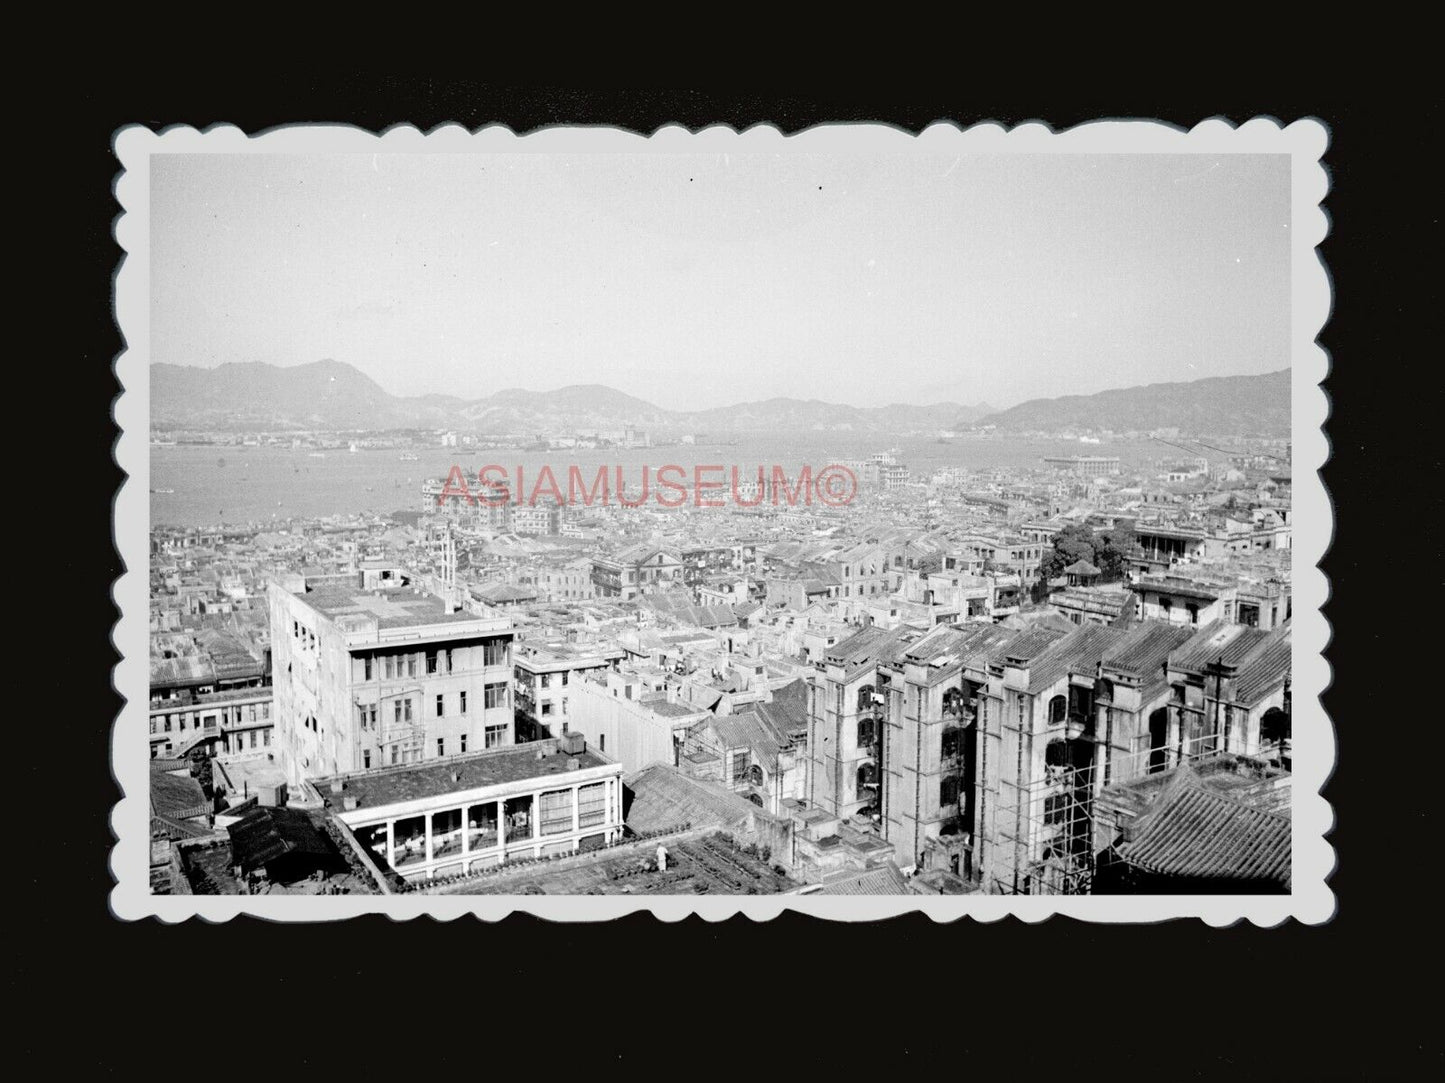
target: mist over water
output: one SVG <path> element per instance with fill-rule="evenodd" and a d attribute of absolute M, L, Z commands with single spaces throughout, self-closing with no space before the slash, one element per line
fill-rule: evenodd
<path fill-rule="evenodd" d="M 620 449 L 479 451 L 468 448 L 416 449 L 417 461 L 401 461 L 399 449 L 325 450 L 319 458 L 306 449 L 269 447 L 151 446 L 151 488 L 161 491 L 150 493 L 152 526 L 184 527 L 267 522 L 368 512 L 419 511 L 422 507 L 421 484 L 426 478 L 444 478 L 456 464 L 475 490 L 478 470 L 493 463 L 513 473 L 519 464 L 525 470 L 525 490 L 530 491 L 542 466 L 550 466 L 565 492 L 568 466 L 578 465 L 589 484 L 600 466 L 620 467 L 630 492 L 640 483 L 643 467 L 681 466 L 690 473 L 695 466 L 738 466 L 742 477 L 754 476 L 758 467 L 780 466 L 792 476 L 806 464 L 816 469 L 895 448 L 916 482 L 949 465 L 978 470 L 1041 468 L 1043 455 L 1115 455 L 1126 467 L 1158 459 L 1183 457 L 1177 450 L 1149 440 L 1093 445 L 1075 441 L 1010 438 L 953 440 L 943 444 L 932 438 L 838 433 L 739 435 L 737 444 Z"/>

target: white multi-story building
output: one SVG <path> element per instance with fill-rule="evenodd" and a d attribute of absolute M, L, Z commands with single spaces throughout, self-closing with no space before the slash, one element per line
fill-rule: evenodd
<path fill-rule="evenodd" d="M 395 589 L 364 589 L 360 574 L 311 577 L 288 574 L 269 587 L 273 665 L 275 741 L 283 768 L 291 781 L 442 758 L 515 743 L 511 681 L 513 630 L 509 616 L 478 616 L 449 601 L 413 587 L 408 579 Z"/>

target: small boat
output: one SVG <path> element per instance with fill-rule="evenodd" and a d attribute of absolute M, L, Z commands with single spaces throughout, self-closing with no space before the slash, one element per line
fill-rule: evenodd
<path fill-rule="evenodd" d="M 168 495 L 174 493 L 174 490 L 169 488 L 153 488 L 149 491 L 153 494 L 164 494 Z"/>

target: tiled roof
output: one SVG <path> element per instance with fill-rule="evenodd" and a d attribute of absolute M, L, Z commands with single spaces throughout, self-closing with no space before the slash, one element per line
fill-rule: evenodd
<path fill-rule="evenodd" d="M 746 748 L 771 774 L 776 772 L 779 751 L 785 739 L 772 725 L 754 710 L 748 709 L 729 715 L 716 716 L 710 723 L 724 747 L 728 749 Z"/>
<path fill-rule="evenodd" d="M 226 829 L 230 837 L 234 862 L 246 871 L 267 865 L 288 854 L 306 854 L 324 858 L 332 856 L 336 849 L 320 832 L 310 817 L 303 810 L 265 807 L 254 810 Z"/>
<path fill-rule="evenodd" d="M 1171 652 L 1191 638 L 1193 631 L 1192 627 L 1157 621 L 1145 621 L 1132 626 L 1124 637 L 1103 653 L 1101 661 L 1104 669 L 1125 673 L 1139 678 L 1141 692 L 1146 702 L 1161 692 L 1169 682 L 1165 666 Z"/>
<path fill-rule="evenodd" d="M 1291 625 L 1287 624 L 1268 634 L 1242 663 L 1234 685 L 1234 700 L 1242 705 L 1251 706 L 1268 694 L 1290 674 L 1292 665 L 1292 636 Z"/>
<path fill-rule="evenodd" d="M 1287 889 L 1291 874 L 1291 822 L 1288 817 L 1250 807 L 1205 787 L 1191 768 L 1184 765 L 1135 825 L 1130 841 L 1118 845 L 1118 854 L 1131 865 L 1149 873 L 1183 878 L 1249 882 L 1272 881 Z"/>
<path fill-rule="evenodd" d="M 1095 673 L 1103 653 L 1120 640 L 1123 633 L 1111 627 L 1095 624 L 1082 624 L 1073 632 L 1056 641 L 1029 663 L 1028 693 L 1037 694 L 1071 673 Z"/>
<path fill-rule="evenodd" d="M 184 819 L 206 815 L 210 809 L 203 787 L 190 776 L 180 776 L 161 771 L 152 771 L 150 781 L 151 807 L 155 814 L 176 819 Z"/>
<path fill-rule="evenodd" d="M 730 828 L 745 822 L 750 815 L 760 814 L 762 810 L 730 791 L 687 777 L 669 765 L 658 764 L 647 768 L 625 780 L 626 788 L 633 793 L 626 815 L 626 823 L 635 832 L 657 831 L 689 825 L 694 828 L 718 827 Z"/>
<path fill-rule="evenodd" d="M 887 630 L 877 626 L 869 626 L 842 640 L 827 650 L 825 659 L 831 664 L 842 664 L 849 670 L 892 660 L 898 649 L 912 634 L 901 629 Z"/>
<path fill-rule="evenodd" d="M 1141 622 L 1131 628 L 1127 635 L 1105 651 L 1101 661 L 1106 668 L 1141 677 L 1146 677 L 1162 667 L 1172 651 L 1191 638 L 1195 630 L 1189 626 L 1151 620 Z"/>
<path fill-rule="evenodd" d="M 1213 622 L 1199 629 L 1191 639 L 1175 651 L 1170 660 L 1171 668 L 1198 672 L 1211 663 L 1222 660 L 1225 665 L 1236 665 L 1271 633 L 1259 629 L 1221 621 Z"/>
<path fill-rule="evenodd" d="M 901 872 L 890 862 L 880 867 L 856 873 L 848 873 L 826 881 L 821 889 L 813 894 L 823 895 L 905 895 L 909 893 Z"/>
<path fill-rule="evenodd" d="M 1051 645 L 1072 631 L 1072 625 L 1067 632 L 1056 625 L 1036 622 L 1020 632 L 1001 647 L 997 654 L 998 659 L 1017 659 L 1026 664 L 1042 653 Z"/>

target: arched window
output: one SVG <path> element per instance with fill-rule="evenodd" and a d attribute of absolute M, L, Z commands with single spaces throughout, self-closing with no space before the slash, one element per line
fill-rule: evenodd
<path fill-rule="evenodd" d="M 747 780 L 750 785 L 757 787 L 762 787 L 764 783 L 764 776 L 761 767 L 756 764 L 752 764 L 747 771 Z"/>
<path fill-rule="evenodd" d="M 964 694 L 961 688 L 950 688 L 944 691 L 943 700 L 943 710 L 946 715 L 959 715 L 962 711 L 964 700 Z"/>
<path fill-rule="evenodd" d="M 1050 726 L 1063 725 L 1067 712 L 1067 699 L 1064 695 L 1053 696 L 1049 703 L 1048 721 Z"/>
<path fill-rule="evenodd" d="M 858 692 L 857 701 L 857 707 L 860 712 L 868 709 L 872 706 L 874 698 L 874 687 L 870 684 L 861 687 Z"/>
<path fill-rule="evenodd" d="M 1291 717 L 1278 707 L 1267 710 L 1260 721 L 1260 740 L 1263 745 L 1270 746 L 1276 746 L 1291 738 Z"/>
<path fill-rule="evenodd" d="M 1095 701 L 1101 703 L 1112 703 L 1114 690 L 1112 682 L 1106 679 L 1101 678 L 1096 682 L 1095 693 Z"/>
<path fill-rule="evenodd" d="M 941 754 L 944 759 L 953 759 L 963 752 L 963 730 L 958 726 L 946 725 L 942 731 L 941 740 Z"/>

